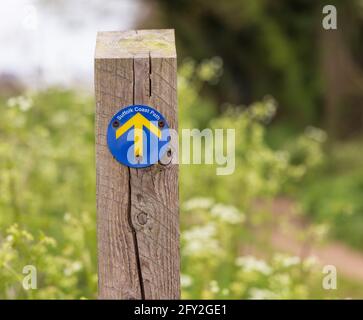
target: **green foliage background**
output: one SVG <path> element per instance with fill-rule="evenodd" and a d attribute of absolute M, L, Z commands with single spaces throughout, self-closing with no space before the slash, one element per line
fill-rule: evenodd
<path fill-rule="evenodd" d="M 277 109 L 277 103 L 269 97 L 248 107 L 229 108 L 223 115 L 216 116 L 216 104 L 199 96 L 203 86 L 215 84 L 221 74 L 222 60 L 216 58 L 197 64 L 190 60 L 185 62 L 179 70 L 179 90 L 180 128 L 236 128 L 236 172 L 229 176 L 216 176 L 214 165 L 181 165 L 181 172 L 182 282 L 182 298 L 317 298 L 353 296 L 362 289 L 355 284 L 343 282 L 339 293 L 326 293 L 321 290 L 321 272 L 312 258 L 303 259 L 278 253 L 264 242 L 256 241 L 255 232 L 271 215 L 265 210 L 256 210 L 253 205 L 256 200 L 269 199 L 291 192 L 324 162 L 323 144 L 325 132 L 311 127 L 282 149 L 272 149 L 266 141 L 267 126 Z M 94 137 L 94 102 L 90 96 L 71 90 L 49 89 L 39 92 L 28 92 L 21 96 L 1 100 L 0 143 L 0 298 L 65 299 L 96 298 L 97 294 Z M 23 290 L 23 268 L 26 264 L 37 267 L 37 290 Z M 249 244 L 256 246 L 257 256 L 242 249 Z M 311 196 L 307 195 L 305 201 L 307 206 L 317 205 Z"/>

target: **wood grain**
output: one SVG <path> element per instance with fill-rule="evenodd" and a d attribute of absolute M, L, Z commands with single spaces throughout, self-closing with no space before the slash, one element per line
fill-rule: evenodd
<path fill-rule="evenodd" d="M 118 163 L 109 152 L 106 142 L 107 125 L 114 113 L 123 107 L 132 104 L 146 104 L 156 109 L 164 115 L 170 127 L 177 130 L 176 56 L 173 30 L 142 30 L 122 32 L 103 32 L 98 34 L 95 58 L 96 124 L 97 211 L 98 237 L 99 298 L 110 299 L 180 299 L 179 217 L 178 182 L 178 165 L 171 163 L 167 165 L 158 164 L 142 169 L 128 168 Z"/>

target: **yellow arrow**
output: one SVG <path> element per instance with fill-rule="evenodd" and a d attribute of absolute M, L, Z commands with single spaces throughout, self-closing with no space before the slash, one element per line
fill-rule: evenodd
<path fill-rule="evenodd" d="M 116 130 L 116 140 L 120 137 L 127 131 L 132 127 L 134 127 L 134 152 L 135 156 L 142 156 L 143 150 L 143 126 L 149 129 L 151 133 L 155 135 L 159 138 L 161 138 L 161 133 L 160 129 L 147 119 L 141 114 L 137 113 L 124 124 Z"/>

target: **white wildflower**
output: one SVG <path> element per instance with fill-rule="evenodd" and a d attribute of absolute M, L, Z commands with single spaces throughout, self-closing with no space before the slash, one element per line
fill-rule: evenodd
<path fill-rule="evenodd" d="M 212 206 L 214 202 L 212 198 L 209 198 L 199 197 L 197 198 L 193 198 L 189 200 L 184 203 L 184 209 L 188 211 L 190 211 L 196 209 L 208 209 Z"/>
<path fill-rule="evenodd" d="M 187 255 L 203 254 L 208 253 L 213 253 L 217 252 L 220 248 L 219 249 L 218 241 L 214 238 L 216 235 L 216 229 L 215 224 L 209 223 L 207 225 L 201 226 L 192 227 L 192 228 L 184 232 L 183 237 L 185 241 L 184 249 L 184 253 Z"/>
<path fill-rule="evenodd" d="M 213 216 L 222 220 L 223 221 L 233 224 L 241 223 L 245 220 L 245 216 L 244 214 L 239 212 L 234 206 L 225 205 L 221 204 L 217 204 L 212 207 L 211 212 L 212 216 Z"/>
<path fill-rule="evenodd" d="M 76 261 L 71 264 L 71 265 L 64 269 L 64 274 L 67 276 L 69 276 L 81 270 L 82 268 L 82 263 L 78 261 Z"/>
<path fill-rule="evenodd" d="M 23 96 L 19 96 L 17 97 L 13 97 L 8 99 L 7 103 L 8 107 L 12 108 L 16 106 L 18 106 L 21 111 L 25 112 L 29 110 L 33 105 L 33 100 L 29 97 Z"/>
<path fill-rule="evenodd" d="M 14 236 L 13 235 L 10 235 L 6 236 L 6 241 L 9 242 L 13 242 L 14 238 Z"/>
<path fill-rule="evenodd" d="M 236 265 L 243 268 L 246 272 L 255 272 L 253 271 L 259 272 L 265 275 L 268 275 L 272 273 L 272 269 L 265 261 L 261 260 L 258 259 L 253 256 L 244 256 L 242 257 L 238 257 L 236 260 Z"/>
<path fill-rule="evenodd" d="M 189 277 L 191 276 L 185 274 L 181 274 L 180 281 L 181 279 L 181 286 L 185 288 L 190 287 L 192 285 L 193 281 L 192 277 Z"/>
<path fill-rule="evenodd" d="M 276 298 L 276 294 L 270 290 L 257 288 L 253 288 L 249 290 L 250 299 L 258 299 L 256 300 L 265 299 L 271 299 Z"/>
<path fill-rule="evenodd" d="M 64 221 L 69 222 L 70 222 L 70 221 L 72 217 L 72 215 L 68 212 L 67 211 L 64 215 Z"/>
<path fill-rule="evenodd" d="M 301 263 L 301 261 L 300 257 L 296 256 L 290 256 L 283 254 L 276 254 L 274 258 L 275 262 L 276 262 L 281 266 L 286 268 L 297 265 Z"/>
<path fill-rule="evenodd" d="M 291 279 L 288 274 L 277 274 L 279 275 L 275 275 L 272 279 L 272 282 L 278 284 L 280 288 L 281 287 L 284 288 L 288 288 L 291 283 Z"/>
<path fill-rule="evenodd" d="M 75 261 L 72 265 L 73 270 L 76 272 L 82 269 L 82 263 L 79 261 Z"/>
<path fill-rule="evenodd" d="M 211 292 L 215 294 L 219 292 L 220 289 L 218 284 L 216 280 L 212 280 L 209 285 L 210 285 L 210 288 Z"/>

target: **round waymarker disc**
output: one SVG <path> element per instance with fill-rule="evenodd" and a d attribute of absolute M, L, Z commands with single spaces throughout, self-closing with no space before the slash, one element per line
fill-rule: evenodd
<path fill-rule="evenodd" d="M 131 105 L 119 110 L 112 118 L 109 123 L 107 131 L 107 143 L 110 151 L 117 161 L 129 167 L 136 168 L 148 167 L 157 162 L 164 156 L 168 149 L 168 145 L 170 138 L 169 127 L 164 117 L 156 110 L 149 106 L 143 105 Z"/>

